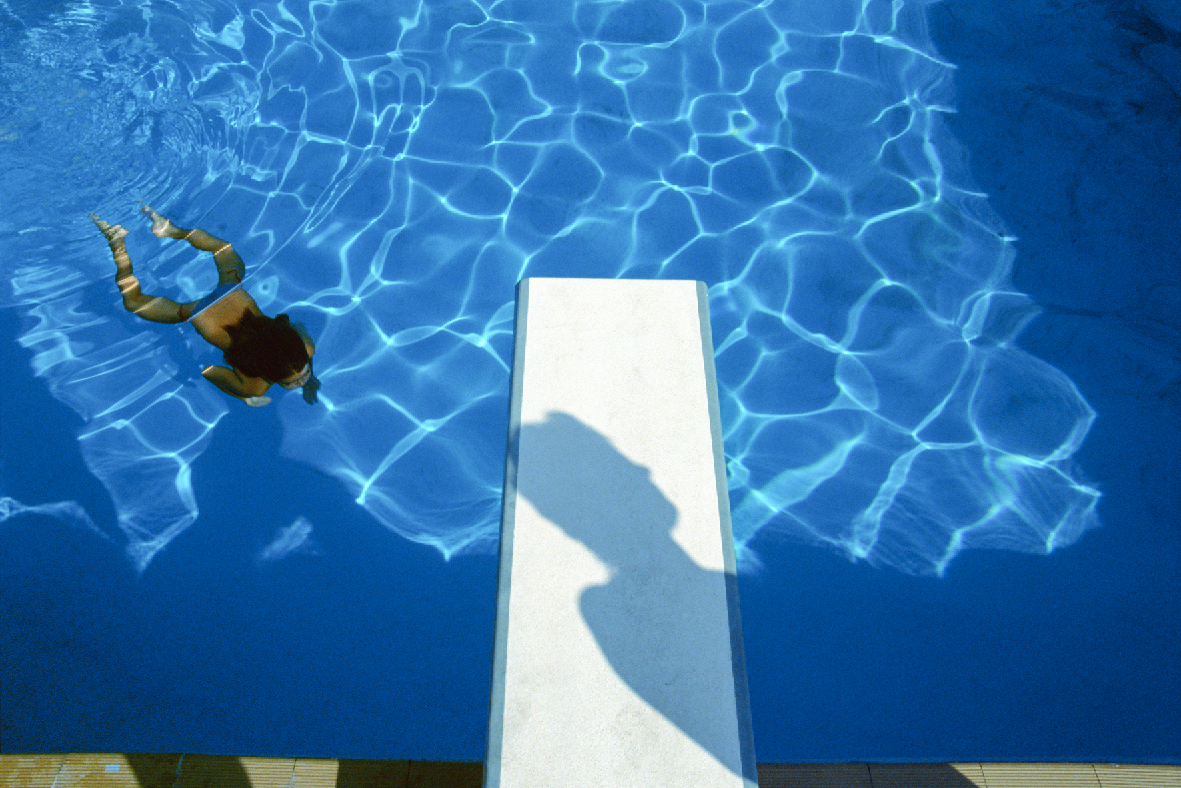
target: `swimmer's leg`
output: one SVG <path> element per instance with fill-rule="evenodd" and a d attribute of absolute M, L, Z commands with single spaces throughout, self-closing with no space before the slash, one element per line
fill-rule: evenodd
<path fill-rule="evenodd" d="M 212 252 L 219 274 L 218 285 L 241 282 L 245 274 L 245 267 L 243 262 L 230 244 L 200 229 L 185 229 L 177 226 L 145 204 L 140 210 L 152 219 L 152 231 L 157 237 L 166 238 L 183 239 L 199 250 Z"/>
<path fill-rule="evenodd" d="M 107 239 L 116 264 L 116 281 L 122 295 L 123 304 L 126 309 L 149 321 L 165 323 L 179 323 L 186 321 L 188 306 L 165 298 L 142 293 L 137 277 L 133 273 L 131 262 L 123 241 L 128 231 L 121 225 L 111 225 L 93 213 L 88 215 Z"/>

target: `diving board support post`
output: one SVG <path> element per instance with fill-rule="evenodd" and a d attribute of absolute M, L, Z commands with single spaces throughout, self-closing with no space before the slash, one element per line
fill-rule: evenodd
<path fill-rule="evenodd" d="M 519 283 L 504 497 L 485 787 L 489 788 L 701 786 L 753 786 L 757 784 L 707 294 L 702 282 L 533 278 Z"/>

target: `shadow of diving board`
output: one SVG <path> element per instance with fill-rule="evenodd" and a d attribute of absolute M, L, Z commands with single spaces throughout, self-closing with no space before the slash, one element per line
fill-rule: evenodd
<path fill-rule="evenodd" d="M 754 786 L 756 777 L 706 288 L 693 281 L 529 279 L 519 283 L 500 565 L 486 787 Z"/>

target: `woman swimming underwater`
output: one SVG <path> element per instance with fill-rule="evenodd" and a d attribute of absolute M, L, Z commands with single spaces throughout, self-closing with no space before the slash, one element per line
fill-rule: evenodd
<path fill-rule="evenodd" d="M 116 278 L 125 308 L 148 321 L 163 323 L 189 322 L 204 339 L 222 351 L 227 367 L 209 365 L 202 372 L 203 376 L 223 391 L 253 406 L 267 405 L 271 400 L 265 394 L 273 383 L 288 389 L 302 388 L 304 400 L 315 404 L 319 381 L 313 376 L 311 360 L 316 348 L 306 333 L 285 314 L 272 318 L 265 316 L 252 298 L 241 286 L 246 266 L 230 244 L 202 230 L 180 228 L 147 206 L 140 209 L 152 219 L 152 233 L 161 238 L 183 239 L 199 250 L 212 252 L 219 275 L 218 285 L 210 294 L 199 300 L 183 304 L 166 298 L 142 293 L 123 240 L 128 231 L 120 224 L 111 225 L 92 212 L 90 217 L 107 239 L 117 267 Z"/>

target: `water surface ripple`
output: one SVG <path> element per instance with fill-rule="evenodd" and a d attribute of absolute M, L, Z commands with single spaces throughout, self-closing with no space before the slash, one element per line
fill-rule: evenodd
<path fill-rule="evenodd" d="M 135 228 L 128 244 L 146 291 L 195 299 L 216 281 L 208 258 L 152 238 L 134 214 L 136 198 L 233 241 L 251 268 L 248 287 L 266 313 L 288 311 L 316 336 L 321 406 L 281 397 L 282 453 L 335 475 L 386 528 L 447 555 L 496 549 L 502 480 L 515 282 L 526 276 L 694 278 L 709 284 L 736 540 L 746 569 L 759 565 L 750 543 L 760 532 L 776 532 L 910 573 L 941 575 L 960 550 L 987 547 L 1049 554 L 1096 524 L 1097 491 L 1078 480 L 1071 461 L 1095 416 L 1070 379 L 1013 344 L 1037 307 L 1008 284 L 1015 243 L 968 179 L 966 164 L 941 119 L 951 110 L 953 66 L 939 58 L 927 36 L 923 0 L 538 2 L 531 0 L 169 2 L 165 0 L 96 0 L 51 4 L 36 13 L 0 8 L 0 170 L 8 187 L 0 217 L 8 305 L 26 316 L 22 342 L 51 392 L 85 419 L 79 438 L 85 461 L 113 497 L 128 554 L 140 569 L 199 516 L 188 472 L 232 403 L 195 374 L 209 355 L 185 327 L 148 326 L 120 310 L 106 246 L 84 217 L 90 209 Z"/>

